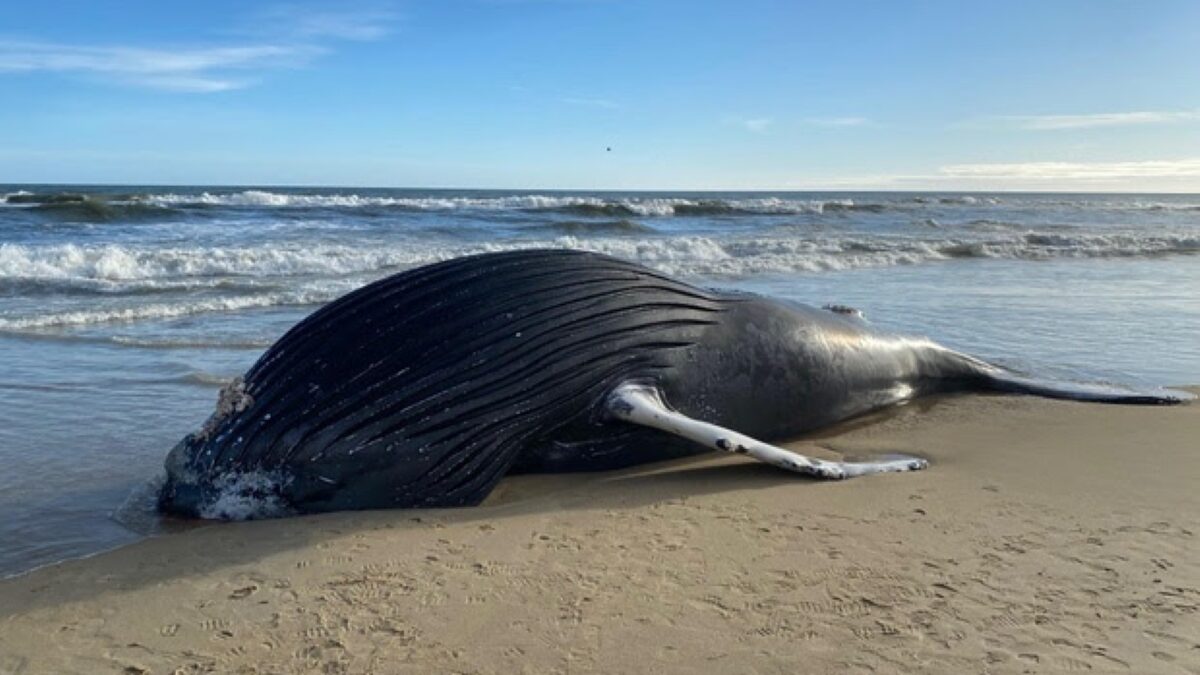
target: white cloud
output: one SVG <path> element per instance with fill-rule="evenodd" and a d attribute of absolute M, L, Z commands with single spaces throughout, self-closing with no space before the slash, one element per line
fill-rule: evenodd
<path fill-rule="evenodd" d="M 136 74 L 150 74 L 194 72 L 220 68 L 234 68 L 265 64 L 298 55 L 297 48 L 274 46 L 226 47 L 193 49 L 161 50 L 124 47 L 97 47 L 64 45 L 49 43 L 0 41 L 0 71 L 71 70 Z"/>
<path fill-rule="evenodd" d="M 1200 158 L 1189 159 L 1103 162 L 1043 162 L 959 164 L 946 166 L 939 169 L 939 174 L 947 178 L 1032 181 L 1116 181 L 1153 178 L 1183 178 L 1200 177 Z"/>
<path fill-rule="evenodd" d="M 1069 115 L 1018 115 L 993 117 L 987 119 L 1004 126 L 1013 126 L 1024 130 L 1047 131 L 1125 126 L 1167 124 L 1189 121 L 1200 120 L 1200 111 L 1142 111 Z"/>
<path fill-rule="evenodd" d="M 819 117 L 805 118 L 804 123 L 811 125 L 829 127 L 851 127 L 864 126 L 870 124 L 870 120 L 864 117 L 854 116 L 846 116 L 842 117 Z"/>
<path fill-rule="evenodd" d="M 256 80 L 206 77 L 179 75 L 169 75 L 165 76 L 140 76 L 126 79 L 132 85 L 167 91 L 198 93 L 211 93 L 244 88 L 254 84 Z"/>
<path fill-rule="evenodd" d="M 742 126 L 747 130 L 754 133 L 765 133 L 774 121 L 768 118 L 750 118 L 741 121 Z"/>
<path fill-rule="evenodd" d="M 201 92 L 221 91 L 245 86 L 252 81 L 233 75 L 239 71 L 301 65 L 321 51 L 315 47 L 268 45 L 167 49 L 152 49 L 116 46 L 82 46 L 37 42 L 0 41 L 0 72 L 35 72 L 39 71 L 84 73 L 101 76 L 119 83 L 167 90 Z"/>
<path fill-rule="evenodd" d="M 307 8 L 300 5 L 279 5 L 259 14 L 253 24 L 254 30 L 239 31 L 246 41 L 251 34 L 259 37 L 251 44 L 157 47 L 67 44 L 33 40 L 0 40 L 0 73 L 56 72 L 88 75 L 111 83 L 170 91 L 205 93 L 242 88 L 257 83 L 257 75 L 267 70 L 303 66 L 316 57 L 329 51 L 325 44 L 337 40 L 365 41 L 379 39 L 388 33 L 397 15 L 380 5 L 342 12 Z"/>
<path fill-rule="evenodd" d="M 1200 157 L 1166 160 L 1075 162 L 1057 161 L 1002 163 L 967 163 L 947 165 L 934 169 L 932 173 L 872 174 L 816 177 L 791 181 L 785 186 L 792 189 L 889 189 L 912 190 L 981 190 L 1080 191 L 1193 192 L 1200 191 Z"/>

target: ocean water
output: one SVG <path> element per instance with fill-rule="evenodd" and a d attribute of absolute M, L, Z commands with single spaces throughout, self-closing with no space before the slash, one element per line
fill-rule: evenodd
<path fill-rule="evenodd" d="M 622 193 L 226 187 L 102 187 L 0 186 L 0 466 L 0 576 L 103 550 L 170 528 L 151 512 L 152 483 L 170 446 L 208 417 L 221 384 L 246 369 L 276 338 L 313 309 L 364 283 L 412 267 L 470 253 L 528 247 L 564 247 L 593 250 L 632 259 L 699 284 L 767 293 L 814 304 L 837 303 L 858 307 L 878 326 L 919 334 L 1014 368 L 1066 378 L 1147 385 L 1200 384 L 1200 195 L 949 194 L 923 193 Z"/>

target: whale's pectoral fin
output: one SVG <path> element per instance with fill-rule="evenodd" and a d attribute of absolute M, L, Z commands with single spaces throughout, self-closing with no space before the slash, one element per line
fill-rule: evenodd
<path fill-rule="evenodd" d="M 893 455 L 877 461 L 851 462 L 836 462 L 817 459 L 774 446 L 722 427 L 693 419 L 668 408 L 657 389 L 643 384 L 626 383 L 617 387 L 607 398 L 607 410 L 617 418 L 627 422 L 650 427 L 685 438 L 712 448 L 749 456 L 782 469 L 826 479 L 840 479 L 877 473 L 920 470 L 928 466 L 927 460 L 901 455 Z"/>

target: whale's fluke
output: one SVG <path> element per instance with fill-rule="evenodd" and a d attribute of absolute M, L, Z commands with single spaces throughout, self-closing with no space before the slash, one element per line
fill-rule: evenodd
<path fill-rule="evenodd" d="M 1175 405 L 1195 399 L 1195 395 L 1188 392 L 1163 388 L 1139 389 L 1124 386 L 1098 383 L 1079 383 L 1028 377 L 1000 368 L 995 368 L 988 381 L 992 389 L 997 391 L 1087 402 L 1144 405 Z"/>

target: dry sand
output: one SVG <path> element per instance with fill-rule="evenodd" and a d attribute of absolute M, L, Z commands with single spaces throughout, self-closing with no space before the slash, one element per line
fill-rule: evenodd
<path fill-rule="evenodd" d="M 930 471 L 820 484 L 738 458 L 712 458 L 610 474 L 509 478 L 484 507 L 452 511 L 347 513 L 286 520 L 208 526 L 0 582 L 0 673 L 362 672 L 1005 672 L 1110 671 L 1200 673 L 1200 404 L 1166 408 L 1103 406 L 1013 397 L 962 396 L 920 403 L 852 425 L 820 440 L 843 451 L 912 450 L 933 460 Z"/>

